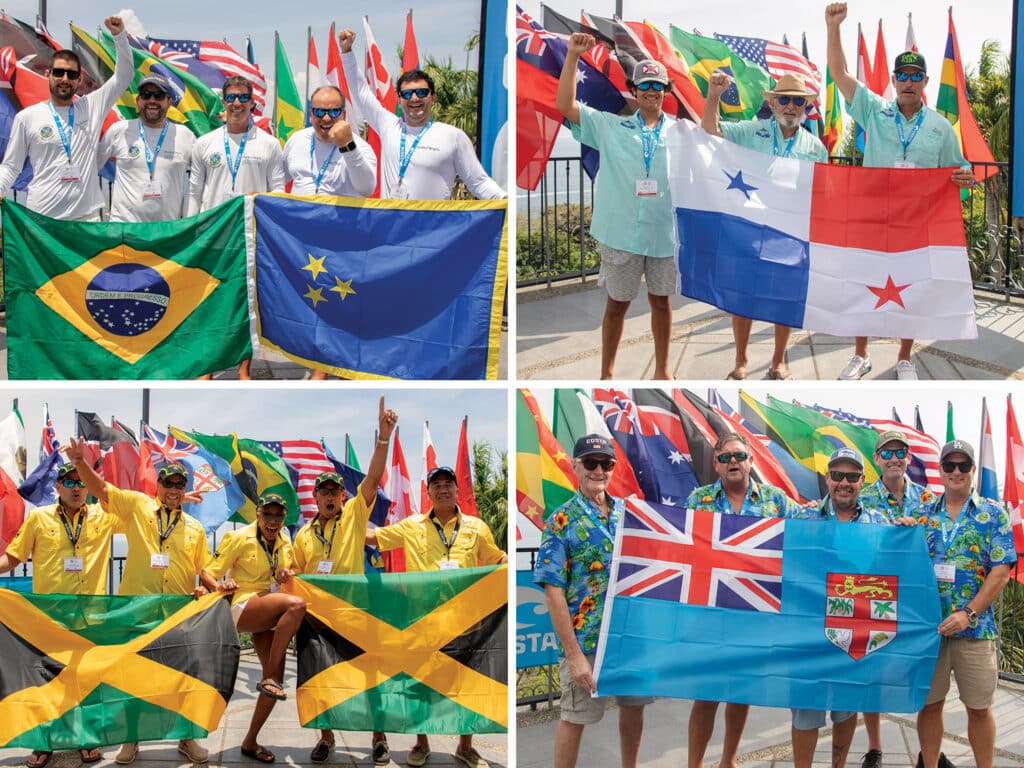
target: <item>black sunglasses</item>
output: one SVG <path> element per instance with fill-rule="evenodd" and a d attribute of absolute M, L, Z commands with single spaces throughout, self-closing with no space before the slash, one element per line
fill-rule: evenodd
<path fill-rule="evenodd" d="M 65 68 L 55 67 L 50 69 L 50 73 L 56 80 L 66 76 L 70 80 L 77 80 L 80 76 L 80 70 L 76 69 L 71 69 Z"/>
<path fill-rule="evenodd" d="M 183 479 L 171 481 L 164 479 L 159 481 L 163 487 L 171 489 L 184 490 L 187 486 L 187 481 Z"/>
<path fill-rule="evenodd" d="M 737 462 L 742 462 L 748 459 L 750 455 L 747 451 L 738 451 L 736 452 L 727 452 L 719 454 L 716 457 L 718 463 L 727 464 L 734 458 Z"/>
<path fill-rule="evenodd" d="M 846 472 L 829 470 L 829 476 L 831 477 L 832 481 L 838 483 L 844 480 L 851 484 L 856 482 L 861 478 L 863 473 L 859 472 Z"/>
<path fill-rule="evenodd" d="M 615 465 L 615 461 L 611 459 L 597 459 L 588 457 L 580 460 L 586 470 L 591 471 L 595 470 L 599 466 L 606 472 L 611 470 Z"/>
<path fill-rule="evenodd" d="M 941 462 L 941 468 L 943 472 L 950 474 L 957 469 L 963 474 L 969 473 L 973 467 L 973 462 L 969 460 L 954 461 L 945 460 Z"/>
<path fill-rule="evenodd" d="M 149 90 L 143 91 L 139 90 L 138 94 L 139 100 L 161 100 L 167 96 L 164 92 Z"/>

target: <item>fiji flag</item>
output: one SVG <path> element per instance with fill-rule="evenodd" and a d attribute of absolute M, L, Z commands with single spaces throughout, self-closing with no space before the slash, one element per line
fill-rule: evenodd
<path fill-rule="evenodd" d="M 768 706 L 859 711 L 915 712 L 924 705 L 938 650 L 940 613 L 937 589 L 923 529 L 884 525 L 756 518 L 680 509 L 630 499 L 617 531 L 606 606 L 601 627 L 595 670 L 599 695 L 645 695 L 720 701 Z"/>
<path fill-rule="evenodd" d="M 296 198 L 284 195 L 259 195 L 254 204 L 257 321 L 261 342 L 303 364 L 348 378 L 459 379 L 497 379 L 501 315 L 507 277 L 506 201 L 413 201 L 334 198 Z"/>
<path fill-rule="evenodd" d="M 671 189 L 680 242 L 679 257 L 682 294 L 742 316 L 835 335 L 887 336 L 895 326 L 908 338 L 950 339 L 977 338 L 974 303 L 958 190 L 950 181 L 951 169 L 888 169 L 832 166 L 754 152 L 680 121 L 668 131 Z"/>

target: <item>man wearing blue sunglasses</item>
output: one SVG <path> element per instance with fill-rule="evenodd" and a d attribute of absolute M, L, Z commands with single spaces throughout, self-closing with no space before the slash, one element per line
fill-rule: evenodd
<path fill-rule="evenodd" d="M 719 119 L 719 107 L 721 96 L 731 87 L 731 77 L 718 69 L 709 78 L 708 92 L 702 117 L 702 126 L 708 133 L 725 138 L 740 145 L 766 154 L 823 162 L 828 162 L 828 152 L 820 140 L 808 131 L 800 129 L 808 108 L 818 95 L 808 89 L 803 81 L 791 74 L 783 75 L 773 89 L 762 93 L 772 111 L 771 118 L 722 123 Z M 744 380 L 747 374 L 747 349 L 753 321 L 749 318 L 733 315 L 732 324 L 735 347 L 735 364 L 727 379 Z M 772 361 L 765 378 L 773 380 L 788 380 L 793 378 L 786 363 L 785 354 L 791 330 L 789 326 L 775 324 L 775 343 Z"/>
<path fill-rule="evenodd" d="M 970 165 L 963 155 L 952 127 L 946 119 L 923 103 L 923 93 L 928 81 L 925 58 L 918 53 L 906 50 L 894 60 L 892 84 L 896 97 L 893 102 L 873 93 L 848 72 L 840 35 L 840 27 L 847 15 L 847 3 L 831 3 L 826 9 L 828 67 L 853 119 L 864 128 L 866 134 L 863 165 L 867 167 L 910 168 L 935 168 L 956 167 L 951 173 L 951 182 L 962 188 L 973 187 L 975 181 Z M 858 380 L 872 370 L 867 337 L 857 337 L 854 355 L 837 377 L 841 380 Z M 917 380 L 916 368 L 911 359 L 913 339 L 902 339 L 896 366 L 898 380 Z"/>

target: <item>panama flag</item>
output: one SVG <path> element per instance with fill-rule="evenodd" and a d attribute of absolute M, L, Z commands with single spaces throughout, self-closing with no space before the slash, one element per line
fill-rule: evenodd
<path fill-rule="evenodd" d="M 951 169 L 897 169 L 840 167 L 755 152 L 709 134 L 681 120 L 668 130 L 671 190 L 679 237 L 679 260 L 682 294 L 746 317 L 839 336 L 888 336 L 896 326 L 907 338 L 976 339 L 974 305 L 958 189 L 950 180 Z"/>

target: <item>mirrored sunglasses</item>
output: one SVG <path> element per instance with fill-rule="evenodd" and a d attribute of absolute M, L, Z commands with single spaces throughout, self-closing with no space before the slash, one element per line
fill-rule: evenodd
<path fill-rule="evenodd" d="M 638 91 L 644 91 L 653 90 L 656 92 L 662 92 L 666 90 L 667 86 L 661 82 L 651 81 L 640 83 L 635 86 Z"/>
<path fill-rule="evenodd" d="M 421 87 L 420 88 L 406 89 L 399 90 L 399 96 L 403 99 L 407 100 L 413 98 L 414 94 L 418 98 L 423 99 L 430 95 L 431 92 L 429 88 Z"/>
<path fill-rule="evenodd" d="M 237 101 L 243 104 L 248 103 L 252 97 L 250 94 L 244 94 L 233 93 L 231 94 L 223 94 L 223 102 L 230 104 Z"/>
<path fill-rule="evenodd" d="M 899 449 L 882 449 L 878 451 L 879 456 L 884 460 L 891 460 L 894 456 L 898 459 L 905 459 L 908 454 L 908 448 L 901 448 Z"/>
<path fill-rule="evenodd" d="M 61 480 L 61 485 L 66 488 L 85 488 L 85 483 L 81 480 L 77 480 L 69 478 L 65 478 Z"/>
<path fill-rule="evenodd" d="M 776 97 L 780 106 L 786 106 L 791 102 L 797 107 L 803 107 L 807 102 L 807 98 L 800 96 L 794 96 L 782 95 Z"/>
<path fill-rule="evenodd" d="M 322 118 L 328 115 L 333 118 L 337 118 L 343 113 L 344 109 L 342 108 L 318 108 L 314 107 L 310 109 L 314 116 L 318 118 Z"/>
<path fill-rule="evenodd" d="M 862 472 L 849 472 L 835 471 L 829 470 L 829 476 L 831 477 L 832 481 L 838 483 L 844 480 L 849 483 L 856 483 L 862 476 Z"/>
<path fill-rule="evenodd" d="M 733 458 L 738 462 L 742 462 L 748 459 L 750 454 L 744 451 L 730 452 L 718 454 L 716 457 L 717 461 L 722 464 L 728 464 Z"/>
<path fill-rule="evenodd" d="M 917 83 L 923 81 L 926 75 L 921 71 L 907 72 L 900 71 L 894 73 L 895 79 L 899 82 L 906 82 L 908 79 L 913 82 Z"/>
<path fill-rule="evenodd" d="M 50 73 L 55 79 L 59 79 L 66 76 L 68 80 L 77 80 L 80 76 L 80 70 L 56 67 L 50 69 Z"/>

